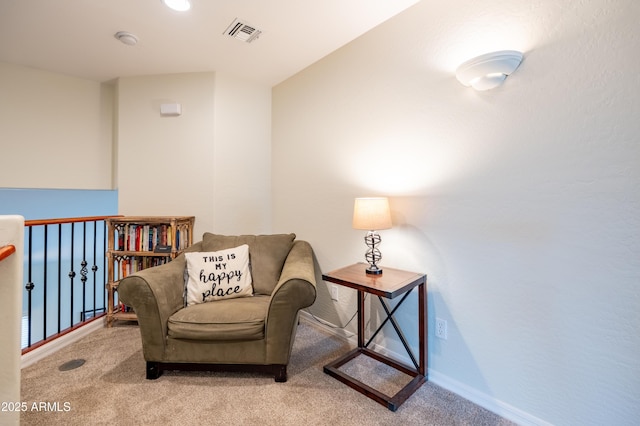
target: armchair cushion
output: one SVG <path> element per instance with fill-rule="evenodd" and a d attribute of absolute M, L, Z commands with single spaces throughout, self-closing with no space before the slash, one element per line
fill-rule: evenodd
<path fill-rule="evenodd" d="M 280 277 L 286 259 L 292 247 L 296 234 L 251 235 L 227 236 L 209 233 L 204 233 L 202 243 L 202 251 L 216 251 L 234 247 L 244 244 L 249 246 L 250 259 L 254 293 L 256 294 L 271 295 Z"/>
<path fill-rule="evenodd" d="M 238 247 L 212 252 L 193 252 L 185 253 L 186 263 L 185 288 L 186 306 L 218 300 L 249 296 L 253 296 L 252 280 L 249 265 L 249 246 L 245 244 Z"/>
<path fill-rule="evenodd" d="M 249 298 L 238 298 L 221 300 L 214 303 L 206 303 L 190 306 L 179 310 L 168 318 L 168 336 L 177 339 L 216 341 L 257 340 L 264 338 L 265 322 L 270 300 L 269 296 L 256 296 Z"/>

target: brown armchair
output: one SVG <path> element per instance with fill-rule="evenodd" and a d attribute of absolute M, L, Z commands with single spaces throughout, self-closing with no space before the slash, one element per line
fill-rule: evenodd
<path fill-rule="evenodd" d="M 144 270 L 123 279 L 119 284 L 118 293 L 120 301 L 133 308 L 137 315 L 141 333 L 144 357 L 147 363 L 146 379 L 157 379 L 164 369 L 188 370 L 195 369 L 260 371 L 273 374 L 277 382 L 287 381 L 286 371 L 298 323 L 298 311 L 315 302 L 316 288 L 313 252 L 307 241 L 295 240 L 295 234 L 225 236 L 205 233 L 201 241 L 188 248 L 186 252 L 212 252 L 248 244 L 254 295 L 185 306 L 185 254 L 181 255 L 169 263 Z"/>

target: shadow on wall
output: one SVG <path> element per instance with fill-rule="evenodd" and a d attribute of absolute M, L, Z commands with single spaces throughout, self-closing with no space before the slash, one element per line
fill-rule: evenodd
<path fill-rule="evenodd" d="M 390 201 L 394 228 L 385 232 L 383 239 L 383 264 L 399 268 L 427 274 L 428 360 L 430 378 L 437 382 L 446 381 L 455 382 L 454 377 L 465 377 L 465 383 L 473 383 L 479 389 L 486 389 L 486 381 L 480 372 L 463 334 L 464 327 L 459 327 L 455 304 L 457 292 L 465 290 L 455 280 L 456 272 L 450 269 L 457 259 L 447 258 L 446 249 L 439 241 L 436 219 L 429 197 L 392 197 Z M 412 348 L 417 348 L 417 338 L 418 332 L 417 317 L 418 296 L 415 290 L 399 310 L 396 316 Z M 400 357 L 402 362 L 411 363 L 402 344 L 391 326 L 385 324 L 384 333 L 384 341 L 380 342 L 394 357 Z M 436 319 L 446 321 L 446 338 L 436 337 Z M 379 322 L 385 318 L 384 310 L 377 303 L 374 316 Z M 390 309 L 398 303 L 395 300 Z M 463 365 L 465 371 L 460 371 Z"/>

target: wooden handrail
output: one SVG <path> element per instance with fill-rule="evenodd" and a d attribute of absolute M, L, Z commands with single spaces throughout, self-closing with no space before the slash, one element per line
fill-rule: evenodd
<path fill-rule="evenodd" d="M 49 219 L 33 220 L 29 220 L 25 221 L 25 226 L 34 226 L 71 223 L 84 222 L 99 221 L 114 217 L 120 217 L 123 215 L 112 215 L 108 216 L 94 216 L 88 217 L 66 218 Z M 7 245 L 0 247 L 0 261 L 8 257 L 15 252 L 15 246 L 11 245 Z"/>
<path fill-rule="evenodd" d="M 71 223 L 84 222 L 99 221 L 115 217 L 122 217 L 122 215 L 110 215 L 108 216 L 94 216 L 86 217 L 64 218 L 49 219 L 29 220 L 25 220 L 25 226 L 34 226 L 47 225 L 60 224 Z"/>
<path fill-rule="evenodd" d="M 0 248 L 0 261 L 8 257 L 16 251 L 15 246 L 11 245 L 6 245 L 1 247 Z"/>

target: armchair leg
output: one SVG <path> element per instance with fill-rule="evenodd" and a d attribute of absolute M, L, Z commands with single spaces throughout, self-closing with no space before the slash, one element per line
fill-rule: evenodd
<path fill-rule="evenodd" d="M 160 364 L 157 362 L 151 362 L 147 361 L 146 366 L 146 379 L 150 380 L 154 380 L 158 378 L 159 378 L 162 373 L 162 371 L 160 368 Z"/>
<path fill-rule="evenodd" d="M 287 366 L 285 365 L 276 365 L 275 364 L 274 369 L 275 382 L 286 382 L 287 380 Z"/>

